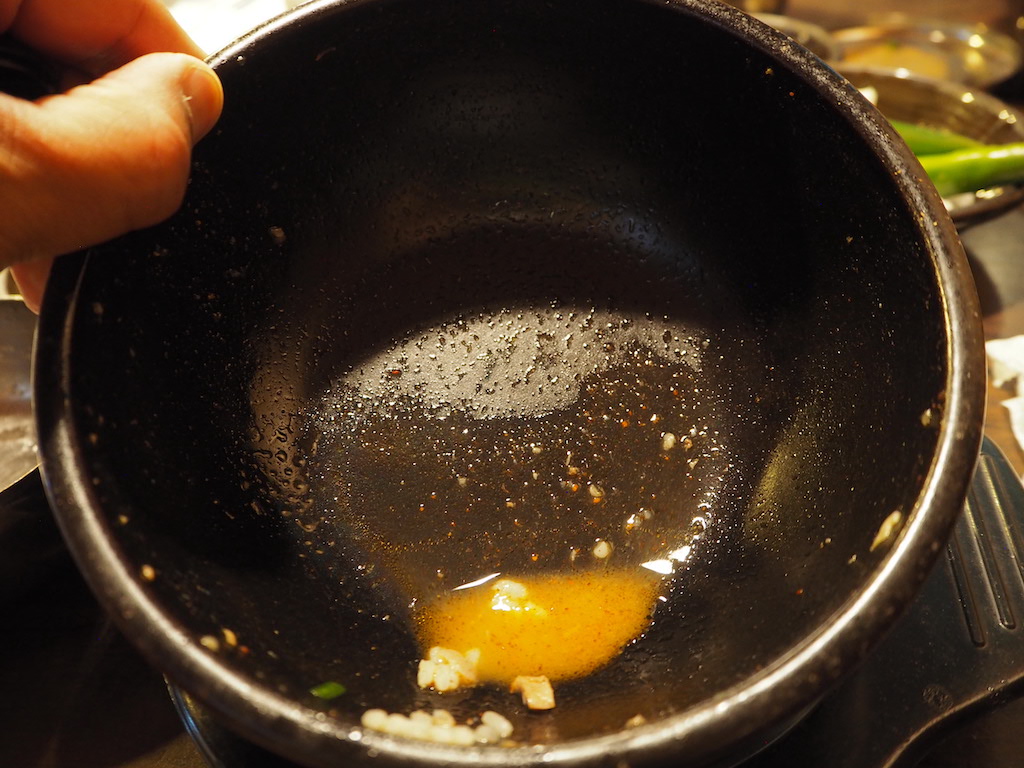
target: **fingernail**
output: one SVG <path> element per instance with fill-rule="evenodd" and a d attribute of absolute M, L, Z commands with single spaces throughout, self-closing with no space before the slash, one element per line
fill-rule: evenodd
<path fill-rule="evenodd" d="M 182 86 L 190 119 L 193 143 L 197 142 L 210 131 L 219 118 L 223 105 L 223 88 L 217 75 L 208 65 L 196 62 L 189 70 L 183 79 Z"/>

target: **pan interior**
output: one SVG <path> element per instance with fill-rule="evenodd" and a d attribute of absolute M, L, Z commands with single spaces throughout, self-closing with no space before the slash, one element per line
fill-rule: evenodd
<path fill-rule="evenodd" d="M 360 552 L 357 560 L 398 594 L 386 612 L 410 631 L 421 606 L 465 585 L 500 575 L 513 579 L 555 573 L 567 577 L 642 569 L 649 579 L 663 578 L 661 598 L 671 596 L 671 574 L 684 567 L 698 544 L 725 539 L 737 513 L 728 495 L 749 496 L 741 468 L 755 463 L 762 450 L 735 451 L 733 443 L 757 428 L 752 395 L 767 376 L 752 331 L 741 340 L 733 337 L 741 326 L 714 332 L 699 310 L 686 310 L 694 286 L 662 269 L 644 270 L 644 257 L 618 248 L 589 244 L 585 235 L 551 247 L 550 234 L 539 228 L 514 238 L 485 231 L 429 247 L 391 265 L 373 280 L 392 293 L 420 297 L 411 310 L 398 312 L 375 291 L 341 303 L 343 319 L 330 321 L 331 328 L 346 327 L 349 312 L 388 314 L 404 334 L 379 339 L 362 334 L 348 345 L 334 336 L 332 353 L 318 357 L 326 382 L 307 414 L 296 448 L 306 458 L 310 492 L 305 528 L 321 552 L 342 542 Z M 658 712 L 638 697 L 626 695 L 622 680 L 659 673 L 633 660 L 568 686 L 583 700 L 599 701 L 594 687 L 603 676 L 610 722 Z M 516 703 L 492 688 L 502 711 Z M 573 289 L 560 288 L 567 273 L 577 275 Z M 588 725 L 562 726 L 574 735 L 584 735 Z M 735 354 L 740 343 L 750 344 L 750 354 Z M 417 705 L 426 705 L 430 695 L 416 693 Z"/>
<path fill-rule="evenodd" d="M 346 734 L 364 709 L 448 708 L 464 719 L 492 707 L 513 719 L 521 739 L 546 743 L 616 731 L 638 713 L 651 722 L 695 706 L 774 663 L 827 621 L 870 577 L 886 549 L 870 550 L 879 526 L 895 509 L 910 513 L 931 463 L 944 401 L 946 333 L 932 257 L 894 180 L 840 110 L 787 64 L 697 15 L 635 2 L 442 2 L 350 3 L 288 28 L 218 61 L 230 102 L 219 128 L 200 145 L 185 207 L 170 223 L 95 250 L 81 279 L 69 360 L 73 416 L 84 473 L 130 573 L 161 611 L 232 670 Z M 594 568 L 598 541 L 612 545 L 608 564 L 669 562 L 650 629 L 605 668 L 559 687 L 557 709 L 538 717 L 496 685 L 439 697 L 416 686 L 416 601 L 486 575 Z M 238 706 L 183 666 L 176 670 L 223 712 Z M 308 692 L 325 679 L 343 682 L 348 693 L 326 704 Z"/>

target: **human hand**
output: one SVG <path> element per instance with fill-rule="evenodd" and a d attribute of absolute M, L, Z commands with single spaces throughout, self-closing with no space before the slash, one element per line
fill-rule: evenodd
<path fill-rule="evenodd" d="M 224 98 L 217 75 L 201 60 L 202 53 L 158 0 L 0 0 L 0 29 L 75 73 L 80 83 L 65 92 L 31 102 L 0 94 L 0 267 L 9 266 L 28 306 L 37 312 L 54 257 L 157 223 L 172 214 L 181 204 L 189 172 L 192 146 L 217 122 Z"/>

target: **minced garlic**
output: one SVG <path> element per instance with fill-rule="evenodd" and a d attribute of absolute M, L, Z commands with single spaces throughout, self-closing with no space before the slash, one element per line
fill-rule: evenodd
<path fill-rule="evenodd" d="M 468 685 L 474 685 L 477 681 L 476 669 L 480 654 L 479 650 L 471 649 L 464 654 L 451 649 L 435 646 L 429 650 L 427 658 L 419 662 L 417 682 L 421 688 L 431 688 L 439 692 L 449 692 Z"/>
<path fill-rule="evenodd" d="M 510 721 L 499 713 L 489 710 L 484 712 L 475 726 L 468 723 L 459 724 L 448 710 L 437 709 L 430 713 L 419 709 L 407 715 L 388 712 L 382 709 L 370 709 L 363 713 L 361 723 L 364 728 L 393 735 L 439 743 L 467 746 L 478 744 L 497 744 L 509 738 L 514 730 Z"/>
<path fill-rule="evenodd" d="M 555 707 L 555 699 L 553 689 L 550 682 L 546 676 L 517 676 L 511 683 L 510 690 L 514 693 L 520 693 L 524 704 L 531 710 L 547 710 Z"/>

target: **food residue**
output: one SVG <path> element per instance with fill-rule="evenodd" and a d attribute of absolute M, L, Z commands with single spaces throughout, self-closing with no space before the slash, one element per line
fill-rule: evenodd
<path fill-rule="evenodd" d="M 870 551 L 873 551 L 887 542 L 897 533 L 902 523 L 903 519 L 902 514 L 898 509 L 887 516 L 880 526 L 870 547 Z"/>
<path fill-rule="evenodd" d="M 549 683 L 584 676 L 605 665 L 647 629 L 660 580 L 647 571 L 602 569 L 568 574 L 549 574 L 513 579 L 506 578 L 447 593 L 442 599 L 426 607 L 418 621 L 421 638 L 430 650 L 419 666 L 419 685 L 444 692 L 482 681 L 512 685 L 530 708 L 549 708 L 555 704 Z"/>
<path fill-rule="evenodd" d="M 531 710 L 548 710 L 555 707 L 555 699 L 553 689 L 548 678 L 542 675 L 530 676 L 521 675 L 516 677 L 510 685 L 510 691 L 514 693 L 520 693 L 524 704 Z"/>
<path fill-rule="evenodd" d="M 389 734 L 439 743 L 466 746 L 477 744 L 498 744 L 512 735 L 513 727 L 510 721 L 499 713 L 489 710 L 482 713 L 474 726 L 469 723 L 459 724 L 451 713 L 443 709 L 436 709 L 431 713 L 421 710 L 414 711 L 408 715 L 388 712 L 382 709 L 369 709 L 362 715 L 361 723 L 364 728 Z"/>
<path fill-rule="evenodd" d="M 346 689 L 344 685 L 335 681 L 326 681 L 311 688 L 309 693 L 318 698 L 324 700 L 331 700 L 340 697 L 346 693 Z"/>
<path fill-rule="evenodd" d="M 464 653 L 434 645 L 429 651 L 426 658 L 419 662 L 417 681 L 420 688 L 431 688 L 439 692 L 448 692 L 477 682 L 477 666 L 480 654 L 479 649 L 473 649 Z"/>

